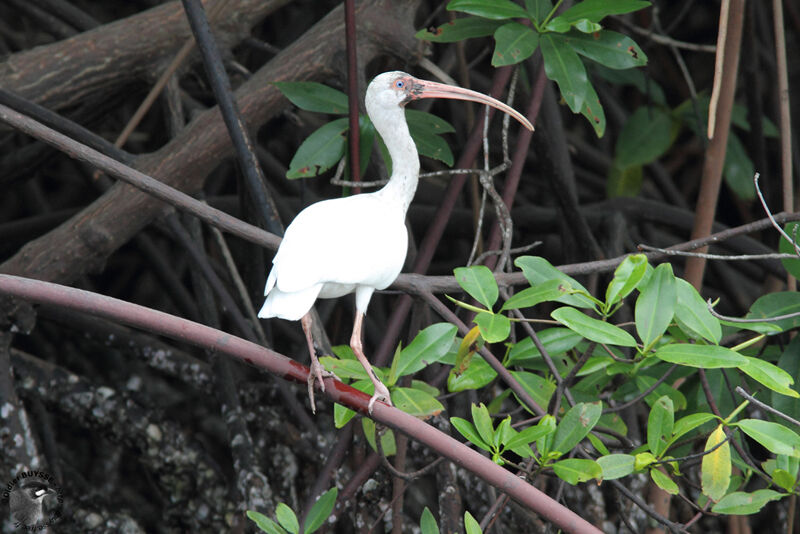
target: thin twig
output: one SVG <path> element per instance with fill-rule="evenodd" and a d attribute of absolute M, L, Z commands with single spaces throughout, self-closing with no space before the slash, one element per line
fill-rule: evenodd
<path fill-rule="evenodd" d="M 769 259 L 798 259 L 797 255 L 785 253 L 755 254 L 733 255 L 722 255 L 694 252 L 662 248 L 639 244 L 637 248 L 644 251 L 657 252 L 667 255 L 674 256 L 699 257 L 707 259 L 727 261 L 745 261 Z"/>
<path fill-rule="evenodd" d="M 767 404 L 760 401 L 745 391 L 740 385 L 735 388 L 736 393 L 752 403 L 769 412 L 774 414 L 799 427 L 800 427 L 800 421 L 799 421 Z"/>

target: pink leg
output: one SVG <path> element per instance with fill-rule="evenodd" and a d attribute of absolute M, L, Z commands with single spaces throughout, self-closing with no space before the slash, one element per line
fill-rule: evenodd
<path fill-rule="evenodd" d="M 377 400 L 382 400 L 389 405 L 392 405 L 389 391 L 385 385 L 377 378 L 369 362 L 363 352 L 362 341 L 362 336 L 363 314 L 357 311 L 356 314 L 353 331 L 350 342 L 350 346 L 367 373 L 374 385 L 374 393 L 369 402 L 368 410 L 371 415 L 374 404 Z"/>
<path fill-rule="evenodd" d="M 316 413 L 314 394 L 314 381 L 318 381 L 323 392 L 325 391 L 325 385 L 322 377 L 338 378 L 334 373 L 326 371 L 320 363 L 317 358 L 311 331 L 312 322 L 310 314 L 308 313 L 301 318 L 301 323 L 308 345 L 311 360 L 310 371 L 308 375 L 307 383 L 308 391 L 312 412 Z"/>

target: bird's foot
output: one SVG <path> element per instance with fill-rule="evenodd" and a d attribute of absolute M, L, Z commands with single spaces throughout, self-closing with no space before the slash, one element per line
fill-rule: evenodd
<path fill-rule="evenodd" d="M 393 406 L 388 388 L 381 382 L 377 381 L 374 385 L 375 387 L 375 391 L 368 404 L 368 411 L 370 415 L 372 414 L 374 405 L 376 401 L 380 400 L 384 402 L 390 406 Z"/>
<path fill-rule="evenodd" d="M 332 372 L 325 370 L 316 358 L 314 358 L 310 366 L 310 370 L 308 374 L 307 383 L 309 397 L 312 410 L 312 413 L 316 413 L 314 390 L 314 386 L 315 380 L 319 382 L 322 391 L 325 392 L 324 378 L 331 378 L 338 379 L 338 377 Z"/>

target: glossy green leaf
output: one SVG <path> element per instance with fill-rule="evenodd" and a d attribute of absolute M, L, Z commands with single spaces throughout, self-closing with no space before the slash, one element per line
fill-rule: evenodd
<path fill-rule="evenodd" d="M 511 296 L 502 306 L 501 311 L 531 307 L 546 301 L 555 301 L 564 295 L 569 294 L 570 288 L 568 284 L 564 280 L 553 279 L 541 283 L 523 290 Z"/>
<path fill-rule="evenodd" d="M 297 517 L 292 509 L 286 504 L 281 502 L 277 506 L 275 511 L 278 522 L 284 529 L 293 534 L 297 534 L 299 531 L 299 523 Z"/>
<path fill-rule="evenodd" d="M 723 169 L 723 175 L 725 182 L 732 191 L 742 200 L 755 200 L 756 194 L 753 182 L 753 177 L 755 172 L 754 165 L 748 154 L 747 150 L 735 132 L 729 132 Z"/>
<path fill-rule="evenodd" d="M 718 503 L 711 508 L 714 513 L 734 515 L 748 515 L 757 513 L 770 501 L 780 500 L 785 495 L 773 490 L 765 489 L 760 489 L 751 493 L 739 492 L 735 492 L 725 496 Z"/>
<path fill-rule="evenodd" d="M 648 281 L 640 290 L 640 294 L 636 302 L 635 311 L 635 319 L 636 329 L 646 351 L 662 336 L 673 319 L 677 298 L 675 278 L 670 263 L 663 263 L 656 268 Z"/>
<path fill-rule="evenodd" d="M 451 425 L 463 436 L 471 443 L 487 451 L 491 451 L 490 443 L 486 442 L 481 436 L 473 423 L 462 418 L 456 417 L 451 417 L 450 420 Z"/>
<path fill-rule="evenodd" d="M 478 325 L 482 337 L 488 343 L 494 343 L 503 341 L 509 337 L 511 325 L 509 318 L 504 315 L 487 312 L 481 312 L 476 315 L 474 322 Z"/>
<path fill-rule="evenodd" d="M 373 420 L 365 417 L 361 419 L 362 427 L 367 442 L 372 449 L 377 452 L 376 437 L 376 426 Z M 396 442 L 394 438 L 394 432 L 391 430 L 386 430 L 381 436 L 381 447 L 384 455 L 388 457 L 396 454 Z"/>
<path fill-rule="evenodd" d="M 495 43 L 495 47 L 491 62 L 493 66 L 497 67 L 515 64 L 520 62 L 526 59 L 532 55 L 538 46 L 539 34 L 534 31 L 529 27 L 517 22 L 510 22 L 496 29 L 494 35 Z"/>
<path fill-rule="evenodd" d="M 732 468 L 730 448 L 730 443 L 726 441 L 727 437 L 724 431 L 724 427 L 720 424 L 708 437 L 704 451 L 708 453 L 703 456 L 701 467 L 701 477 L 702 491 L 716 503 L 725 495 L 730 484 Z"/>
<path fill-rule="evenodd" d="M 441 134 L 454 131 L 453 127 L 446 121 L 429 113 L 406 108 L 405 112 L 410 133 L 420 155 L 440 161 L 451 167 L 454 162 L 453 154 L 449 146 Z"/>
<path fill-rule="evenodd" d="M 597 137 L 601 138 L 604 134 L 606 126 L 606 119 L 603 107 L 593 86 L 587 82 L 585 98 L 581 110 L 582 115 L 587 119 L 593 128 Z"/>
<path fill-rule="evenodd" d="M 304 530 L 305 534 L 311 534 L 317 530 L 330 516 L 337 499 L 338 491 L 337 487 L 333 487 L 320 496 L 310 509 L 304 523 Z"/>
<path fill-rule="evenodd" d="M 434 114 L 414 109 L 406 108 L 405 113 L 406 119 L 410 129 L 417 129 L 424 130 L 432 134 L 439 135 L 455 132 L 455 128 L 449 122 Z"/>
<path fill-rule="evenodd" d="M 658 348 L 654 355 L 664 361 L 692 367 L 709 369 L 737 367 L 746 363 L 745 357 L 730 349 L 720 346 L 672 343 Z"/>
<path fill-rule="evenodd" d="M 425 418 L 437 415 L 445 410 L 443 405 L 433 396 L 429 393 L 415 388 L 398 387 L 392 390 L 392 401 L 395 407 L 408 414 L 420 418 Z"/>
<path fill-rule="evenodd" d="M 346 132 L 348 128 L 348 118 L 341 118 L 325 124 L 310 135 L 300 146 L 291 161 L 287 175 L 287 179 L 304 178 L 319 175 L 338 163 L 344 154 L 346 143 Z"/>
<path fill-rule="evenodd" d="M 781 262 L 784 267 L 790 274 L 796 278 L 800 277 L 800 258 L 796 259 L 781 259 Z M 786 224 L 783 228 L 787 235 L 789 236 L 798 243 L 800 243 L 800 223 L 796 222 L 791 222 Z M 779 241 L 779 253 L 798 255 L 793 244 L 782 237 Z"/>
<path fill-rule="evenodd" d="M 689 336 L 696 339 L 702 338 L 715 344 L 719 343 L 722 333 L 720 321 L 710 313 L 706 303 L 694 287 L 683 279 L 676 278 L 677 303 L 674 318 L 683 332 Z"/>
<path fill-rule="evenodd" d="M 457 331 L 457 327 L 449 323 L 436 323 L 420 331 L 411 343 L 403 349 L 398 357 L 396 372 L 398 377 L 415 373 L 428 365 L 439 361 L 452 347 Z"/>
<path fill-rule="evenodd" d="M 344 379 L 348 378 L 353 379 L 364 379 L 368 378 L 365 370 L 357 360 L 347 360 L 326 356 L 318 358 L 320 362 L 326 370 L 335 373 L 340 379 Z"/>
<path fill-rule="evenodd" d="M 489 268 L 483 265 L 477 265 L 469 267 L 463 267 L 455 268 L 453 271 L 457 282 L 470 296 L 483 305 L 486 309 L 491 310 L 498 297 L 498 286 L 493 274 Z"/>
<path fill-rule="evenodd" d="M 483 358 L 476 358 L 471 363 L 467 369 L 459 375 L 451 372 L 448 377 L 447 387 L 449 392 L 453 393 L 455 392 L 478 389 L 485 386 L 495 379 L 497 374 Z"/>
<path fill-rule="evenodd" d="M 583 338 L 581 335 L 569 329 L 561 327 L 552 327 L 537 332 L 537 336 L 547 352 L 552 357 L 562 354 L 574 348 Z M 518 365 L 524 365 L 525 361 L 542 358 L 538 349 L 534 344 L 532 339 L 528 337 L 516 343 L 509 352 L 507 366 Z"/>
<path fill-rule="evenodd" d="M 415 36 L 416 38 L 429 41 L 443 43 L 457 42 L 467 39 L 488 36 L 492 35 L 502 22 L 500 22 L 479 17 L 465 17 L 452 20 L 436 28 L 420 30 Z"/>
<path fill-rule="evenodd" d="M 421 534 L 441 534 L 437 523 L 430 509 L 426 506 L 424 509 L 420 519 L 420 530 Z"/>
<path fill-rule="evenodd" d="M 674 411 L 673 404 L 670 398 L 666 396 L 662 396 L 652 407 L 648 418 L 647 431 L 647 441 L 651 451 L 655 456 L 660 458 L 662 454 L 666 451 L 667 441 L 672 435 L 674 423 Z"/>
<path fill-rule="evenodd" d="M 603 474 L 602 468 L 595 460 L 571 458 L 555 462 L 552 467 L 555 473 L 558 477 L 570 484 L 573 485 L 593 479 L 602 480 Z"/>
<path fill-rule="evenodd" d="M 778 367 L 789 373 L 793 377 L 800 376 L 800 336 L 795 336 L 790 343 L 786 346 L 777 363 Z M 785 414 L 796 419 L 800 419 L 800 400 L 780 394 L 776 392 L 771 392 L 771 400 L 770 405 Z"/>
<path fill-rule="evenodd" d="M 512 376 L 521 384 L 523 388 L 536 402 L 540 406 L 546 407 L 556 387 L 554 383 L 536 374 L 523 371 L 511 371 Z"/>
<path fill-rule="evenodd" d="M 750 357 L 746 357 L 746 363 L 737 367 L 743 372 L 755 380 L 774 391 L 787 396 L 796 398 L 800 398 L 800 394 L 789 386 L 795 383 L 791 375 L 782 369 L 775 365 L 762 359 Z"/>
<path fill-rule="evenodd" d="M 588 339 L 599 343 L 632 347 L 636 347 L 636 341 L 631 335 L 622 329 L 614 325 L 592 318 L 573 308 L 563 307 L 552 312 L 551 315 L 557 321 Z"/>
<path fill-rule="evenodd" d="M 646 65 L 647 57 L 633 39 L 622 34 L 608 30 L 603 30 L 595 33 L 588 33 L 571 32 L 565 36 L 570 46 L 579 54 L 612 69 L 627 69 Z"/>
<path fill-rule="evenodd" d="M 644 276 L 647 266 L 647 257 L 643 254 L 633 254 L 626 257 L 615 270 L 613 279 L 607 287 L 605 301 L 607 306 L 610 307 L 626 297 L 638 286 Z"/>
<path fill-rule="evenodd" d="M 543 22 L 553 9 L 553 5 L 551 0 L 525 0 L 524 4 L 530 18 L 537 24 Z"/>
<path fill-rule="evenodd" d="M 335 428 L 340 429 L 344 427 L 357 413 L 353 410 L 348 408 L 338 403 L 334 403 L 334 420 Z"/>
<path fill-rule="evenodd" d="M 751 307 L 745 318 L 765 319 L 795 313 L 800 313 L 800 292 L 777 292 L 764 295 L 756 300 Z M 770 322 L 786 330 L 800 326 L 800 315 L 789 318 Z"/>
<path fill-rule="evenodd" d="M 272 82 L 297 108 L 308 111 L 335 114 L 347 114 L 349 109 L 347 95 L 340 91 L 316 82 Z"/>
<path fill-rule="evenodd" d="M 629 475 L 634 472 L 634 456 L 626 454 L 612 454 L 605 455 L 597 459 L 597 463 L 601 466 L 603 480 L 612 480 L 621 478 Z"/>
<path fill-rule="evenodd" d="M 495 20 L 499 20 L 513 18 L 527 18 L 527 12 L 520 6 L 509 0 L 451 0 L 447 6 L 447 10 L 463 12 L 485 18 Z"/>
<path fill-rule="evenodd" d="M 247 517 L 254 522 L 258 526 L 260 530 L 269 534 L 286 534 L 286 531 L 282 528 L 274 521 L 260 512 L 249 510 L 246 513 Z"/>
<path fill-rule="evenodd" d="M 482 530 L 478 521 L 471 515 L 469 511 L 466 511 L 464 517 L 464 525 L 466 534 L 482 534 Z"/>
<path fill-rule="evenodd" d="M 566 454 L 582 440 L 594 427 L 599 419 L 602 411 L 602 402 L 595 402 L 593 403 L 579 403 L 572 407 L 564 416 L 558 424 L 552 445 L 553 450 Z"/>
<path fill-rule="evenodd" d="M 672 440 L 673 442 L 698 427 L 716 418 L 714 415 L 709 413 L 694 413 L 681 418 L 674 423 Z"/>
<path fill-rule="evenodd" d="M 669 475 L 656 468 L 654 469 L 650 469 L 650 474 L 653 481 L 663 490 L 672 495 L 677 495 L 679 491 L 677 484 L 672 479 Z"/>
<path fill-rule="evenodd" d="M 650 6 L 650 2 L 638 0 L 583 0 L 562 13 L 560 17 L 571 23 L 583 19 L 587 19 L 593 22 L 598 22 L 608 15 L 619 15 L 637 11 Z"/>
<path fill-rule="evenodd" d="M 586 88 L 589 82 L 585 68 L 577 54 L 565 41 L 561 35 L 548 33 L 540 36 L 540 45 L 545 66 L 545 72 L 548 78 L 556 82 L 559 87 L 562 96 L 573 113 L 580 113 L 587 93 Z"/>
<path fill-rule="evenodd" d="M 579 290 L 588 293 L 585 287 L 573 278 L 563 273 L 557 269 L 544 258 L 536 256 L 520 256 L 513 263 L 522 270 L 525 277 L 532 286 L 536 286 L 550 280 L 560 280 L 566 282 L 566 286 L 575 290 Z M 594 307 L 593 301 L 584 295 L 578 294 L 573 294 L 560 297 L 557 301 L 571 306 L 589 308 Z"/>
<path fill-rule="evenodd" d="M 634 458 L 634 470 L 639 471 L 650 465 L 657 460 L 653 454 L 649 452 L 643 452 L 635 455 Z"/>
<path fill-rule="evenodd" d="M 506 447 L 510 449 L 521 446 L 528 446 L 534 442 L 550 434 L 555 432 L 555 428 L 547 426 L 537 426 L 530 426 L 519 432 L 512 438 L 505 443 Z"/>
<path fill-rule="evenodd" d="M 752 419 L 744 419 L 734 424 L 740 429 L 771 452 L 777 455 L 780 454 L 800 458 L 800 436 L 796 433 L 788 428 L 780 424 L 762 420 Z"/>
<path fill-rule="evenodd" d="M 489 444 L 493 443 L 494 430 L 492 420 L 486 407 L 482 402 L 480 405 L 471 404 L 471 412 L 474 425 L 477 431 L 485 443 Z"/>
<path fill-rule="evenodd" d="M 652 163 L 666 152 L 673 142 L 671 134 L 672 126 L 672 120 L 669 114 L 656 107 L 639 107 L 627 120 L 620 133 L 615 148 L 615 163 L 621 168 Z"/>
<path fill-rule="evenodd" d="M 556 430 L 557 430 L 557 425 L 555 417 L 549 414 L 547 414 L 542 417 L 537 425 L 539 427 L 547 429 L 548 430 L 542 434 L 544 435 L 536 440 L 537 449 L 540 455 L 544 456 L 549 454 L 552 450 L 552 445 Z"/>
<path fill-rule="evenodd" d="M 680 411 L 686 408 L 686 399 L 682 393 L 669 385 L 662 382 L 649 394 L 644 398 L 649 406 L 654 406 L 660 397 L 667 396 L 672 401 L 675 411 Z M 655 377 L 642 374 L 638 374 L 634 380 L 639 392 L 643 392 L 653 386 L 657 379 Z"/>
<path fill-rule="evenodd" d="M 792 491 L 797 482 L 795 478 L 790 474 L 786 471 L 778 468 L 772 471 L 770 475 L 774 483 L 778 486 L 787 491 Z"/>
<path fill-rule="evenodd" d="M 576 30 L 586 34 L 591 34 L 601 32 L 603 28 L 599 23 L 592 22 L 587 19 L 581 19 L 574 23 L 573 26 Z"/>

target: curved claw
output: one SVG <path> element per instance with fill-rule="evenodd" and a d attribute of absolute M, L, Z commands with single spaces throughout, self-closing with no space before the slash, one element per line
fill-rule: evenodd
<path fill-rule="evenodd" d="M 376 401 L 380 400 L 389 405 L 389 406 L 393 406 L 388 388 L 381 382 L 379 381 L 375 383 L 375 392 L 370 399 L 368 406 L 368 412 L 370 415 L 372 414 L 374 405 Z"/>
<path fill-rule="evenodd" d="M 314 386 L 315 380 L 319 382 L 322 391 L 325 392 L 324 378 L 331 378 L 338 379 L 338 377 L 332 372 L 325 370 L 316 358 L 314 358 L 310 366 L 310 371 L 308 374 L 307 383 L 308 393 L 312 411 L 315 415 L 316 411 L 314 393 Z"/>

